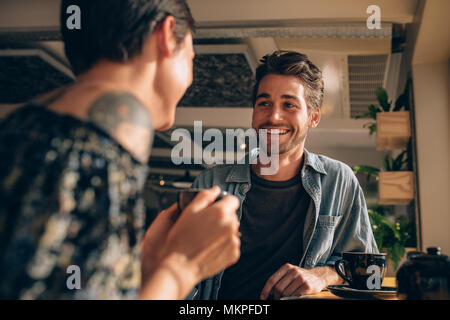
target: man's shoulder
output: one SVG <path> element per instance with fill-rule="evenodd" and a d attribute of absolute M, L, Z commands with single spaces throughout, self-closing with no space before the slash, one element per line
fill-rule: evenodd
<path fill-rule="evenodd" d="M 327 156 L 319 154 L 316 154 L 316 155 L 323 165 L 325 170 L 329 173 L 337 173 L 342 172 L 349 173 L 353 173 L 353 170 L 350 166 L 343 162 L 339 160 L 331 158 Z"/>
<path fill-rule="evenodd" d="M 348 204 L 353 202 L 354 197 L 361 193 L 360 184 L 352 168 L 347 164 L 339 160 L 323 155 L 316 155 L 318 161 L 321 161 L 326 175 L 322 176 L 321 183 L 324 194 L 331 192 L 337 198 L 348 199 L 343 202 Z M 329 199 L 333 199 L 333 197 L 325 197 Z"/>
<path fill-rule="evenodd" d="M 238 165 L 234 164 L 223 164 L 221 165 L 216 165 L 212 167 L 210 167 L 206 169 L 200 173 L 199 178 L 205 178 L 209 177 L 220 178 L 225 180 L 228 176 L 235 168 Z"/>
<path fill-rule="evenodd" d="M 208 168 L 201 172 L 203 173 L 200 174 L 210 174 L 214 175 L 231 173 L 232 170 L 239 165 L 233 164 L 224 164 L 220 165 L 216 165 Z"/>
<path fill-rule="evenodd" d="M 345 180 L 351 182 L 357 182 L 357 179 L 352 168 L 347 164 L 339 160 L 331 158 L 327 156 L 320 154 L 313 154 L 313 157 L 316 157 L 315 161 L 320 161 L 326 174 L 327 178 L 330 178 L 334 180 Z"/>
<path fill-rule="evenodd" d="M 223 164 L 221 165 L 217 165 L 206 169 L 200 173 L 196 179 L 196 183 L 202 187 L 209 187 L 215 185 L 221 185 L 226 183 L 228 178 L 232 175 L 233 171 L 241 167 L 246 165 L 230 164 Z"/>

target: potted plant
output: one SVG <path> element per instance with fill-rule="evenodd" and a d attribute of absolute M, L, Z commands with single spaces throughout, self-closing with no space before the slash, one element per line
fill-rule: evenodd
<path fill-rule="evenodd" d="M 362 165 L 360 166 L 355 166 L 353 169 L 356 174 L 360 172 L 367 174 L 368 181 L 373 176 L 378 182 L 378 203 L 381 205 L 407 205 L 410 201 L 414 199 L 414 187 L 413 178 L 414 180 L 413 172 L 404 170 L 405 165 L 408 161 L 406 156 L 408 155 L 406 149 L 394 158 L 387 156 L 384 161 L 383 166 L 383 170 L 375 167 Z"/>
<path fill-rule="evenodd" d="M 409 248 L 414 241 L 414 226 L 405 215 L 395 218 L 392 215 L 390 219 L 386 217 L 386 209 L 380 206 L 368 210 L 374 236 L 379 250 L 386 252 L 389 260 L 388 265 L 388 272 L 390 275 L 394 275 L 405 256 L 406 251 L 413 251 L 417 248 Z"/>
<path fill-rule="evenodd" d="M 381 87 L 376 90 L 376 97 L 379 105 L 376 106 L 372 104 L 368 107 L 368 112 L 361 116 L 356 117 L 359 118 L 369 118 L 373 120 L 363 125 L 365 128 L 369 128 L 369 134 L 371 135 L 376 132 L 377 136 L 377 150 L 387 150 L 404 149 L 407 145 L 411 136 L 410 113 L 407 109 L 408 97 L 406 92 L 399 96 L 395 103 L 389 102 L 387 91 Z"/>

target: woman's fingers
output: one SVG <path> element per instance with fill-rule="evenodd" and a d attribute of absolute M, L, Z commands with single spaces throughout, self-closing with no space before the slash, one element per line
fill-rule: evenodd
<path fill-rule="evenodd" d="M 160 212 L 147 230 L 145 238 L 159 239 L 163 235 L 165 236 L 173 225 L 175 220 L 174 220 L 178 213 L 178 209 L 177 204 L 174 204 L 167 209 Z"/>
<path fill-rule="evenodd" d="M 196 196 L 192 201 L 186 208 L 183 213 L 183 214 L 187 214 L 194 213 L 198 212 L 212 204 L 216 200 L 219 195 L 221 191 L 220 187 L 216 186 L 213 187 L 213 188 L 201 191 Z"/>

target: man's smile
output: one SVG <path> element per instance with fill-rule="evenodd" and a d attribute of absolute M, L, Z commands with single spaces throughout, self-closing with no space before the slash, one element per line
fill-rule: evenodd
<path fill-rule="evenodd" d="M 275 128 L 267 127 L 263 127 L 259 129 L 262 130 L 267 130 L 267 135 L 276 135 L 280 136 L 289 134 L 291 131 L 290 129 L 284 128 Z"/>

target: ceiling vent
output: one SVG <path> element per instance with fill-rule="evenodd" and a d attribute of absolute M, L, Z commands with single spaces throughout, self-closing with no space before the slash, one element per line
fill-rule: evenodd
<path fill-rule="evenodd" d="M 366 113 L 370 104 L 377 104 L 376 96 L 375 93 L 377 88 L 384 87 L 386 76 L 389 56 L 387 55 L 349 55 L 348 58 L 350 106 L 350 114 L 351 118 L 355 118 Z"/>

